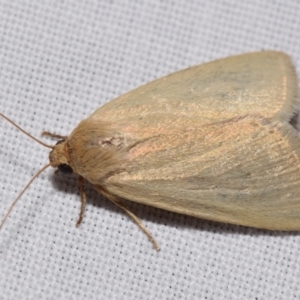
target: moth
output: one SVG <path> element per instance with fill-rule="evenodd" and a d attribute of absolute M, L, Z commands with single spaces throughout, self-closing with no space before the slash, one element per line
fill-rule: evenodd
<path fill-rule="evenodd" d="M 43 133 L 61 139 L 55 146 L 51 146 L 50 161 L 36 176 L 47 167 L 51 166 L 65 173 L 74 173 L 78 175 L 82 206 L 77 226 L 81 223 L 86 205 L 84 182 L 89 181 L 96 190 L 124 210 L 143 229 L 158 250 L 158 244 L 147 229 L 135 215 L 127 209 L 124 200 L 128 200 L 183 214 L 210 220 L 272 230 L 300 230 L 300 137 L 292 122 L 297 114 L 299 106 L 298 82 L 296 73 L 290 58 L 284 53 L 273 51 L 265 51 L 234 56 L 189 68 L 161 78 L 138 88 L 104 105 L 83 121 L 66 137 L 47 133 Z"/>

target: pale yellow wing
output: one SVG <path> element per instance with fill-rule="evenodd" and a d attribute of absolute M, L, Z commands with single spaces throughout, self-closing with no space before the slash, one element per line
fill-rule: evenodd
<path fill-rule="evenodd" d="M 258 119 L 247 117 L 240 119 L 208 125 L 197 131 L 190 132 L 187 140 L 180 135 L 174 134 L 169 141 L 164 141 L 168 136 L 153 139 L 132 152 L 132 160 L 125 164 L 124 171 L 109 178 L 105 184 L 106 189 L 112 194 L 122 198 L 172 211 L 207 219 L 261 228 L 285 230 L 300 230 L 300 172 L 299 155 L 300 143 L 299 136 L 291 126 L 277 123 L 270 123 L 265 119 Z M 146 146 L 152 149 L 148 152 L 142 151 Z"/>
<path fill-rule="evenodd" d="M 95 116 L 103 121 L 140 122 L 141 126 L 149 123 L 152 127 L 154 122 L 167 126 L 182 120 L 191 119 L 200 120 L 204 122 L 227 120 L 233 117 L 247 115 L 259 115 L 270 119 L 275 118 L 286 121 L 294 110 L 298 100 L 298 83 L 294 68 L 288 56 L 284 53 L 272 51 L 266 51 L 239 55 L 215 61 L 186 69 L 156 80 L 132 91 L 108 103 L 94 112 L 91 117 Z"/>
<path fill-rule="evenodd" d="M 177 212 L 208 219 L 263 228 L 289 230 L 300 229 L 300 207 L 299 192 L 300 182 L 299 157 L 300 141 L 295 129 L 288 122 L 298 106 L 298 84 L 294 69 L 288 57 L 284 53 L 267 51 L 236 56 L 212 62 L 175 73 L 143 86 L 112 101 L 99 109 L 81 124 L 85 128 L 109 125 L 105 139 L 116 149 L 127 149 L 126 161 L 122 160 L 118 168 L 111 169 L 111 160 L 108 168 L 111 172 L 105 171 L 105 160 L 90 160 L 97 171 L 92 176 L 85 171 L 81 174 L 102 191 L 104 187 L 111 195 Z M 105 144 L 102 134 L 93 140 L 93 145 L 99 145 L 103 148 Z M 96 152 L 89 154 L 90 149 L 85 148 L 77 156 L 96 157 Z M 84 167 L 80 162 L 76 162 L 76 171 Z M 114 137 L 110 140 L 108 132 L 112 132 Z M 76 136 L 76 128 L 70 137 Z"/>

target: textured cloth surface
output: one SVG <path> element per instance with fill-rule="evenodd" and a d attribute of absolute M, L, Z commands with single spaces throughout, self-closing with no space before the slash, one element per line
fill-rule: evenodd
<path fill-rule="evenodd" d="M 229 299 L 300 299 L 300 233 L 272 232 L 206 221 L 132 203 L 129 208 L 142 220 L 159 242 L 162 251 L 156 252 L 147 238 L 131 220 L 108 200 L 102 197 L 88 184 L 87 189 L 88 204 L 84 221 L 80 228 L 75 228 L 80 206 L 76 176 L 53 175 L 53 170 L 47 169 L 29 188 L 18 203 L 0 233 L 0 299 Z M 108 101 L 144 83 L 177 70 L 229 55 L 266 49 L 282 50 L 291 55 L 298 70 L 300 62 L 300 1 L 178 1 L 3 1 L 0 6 L 0 110 L 37 138 L 43 130 L 68 135 L 78 122 Z M 48 162 L 48 150 L 30 139 L 1 118 L 0 123 L 1 140 L 0 151 L 1 187 L 0 218 L 33 174 Z M 43 138 L 46 142 L 53 143 L 51 139 Z"/>

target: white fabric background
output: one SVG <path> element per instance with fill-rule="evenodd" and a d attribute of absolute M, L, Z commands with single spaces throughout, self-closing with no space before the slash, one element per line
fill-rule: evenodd
<path fill-rule="evenodd" d="M 84 222 L 79 229 L 75 228 L 80 206 L 76 176 L 53 175 L 53 169 L 49 169 L 35 181 L 17 205 L 0 234 L 0 299 L 255 299 L 300 299 L 300 234 L 272 232 L 202 220 L 132 203 L 130 207 L 143 221 L 160 243 L 162 250 L 158 254 L 138 227 L 121 211 L 94 191 L 90 185 L 87 189 L 88 203 Z M 300 1 L 215 1 L 128 1 L 2 1 L 0 6 L 0 110 L 38 138 L 43 130 L 68 135 L 78 122 L 106 102 L 144 83 L 176 70 L 225 56 L 264 49 L 277 49 L 289 53 L 298 68 L 300 63 Z M 2 119 L 0 123 L 1 140 L 0 153 L 0 188 L 1 192 L 0 213 L 1 219 L 13 200 L 35 172 L 48 162 L 48 150 L 28 138 Z"/>

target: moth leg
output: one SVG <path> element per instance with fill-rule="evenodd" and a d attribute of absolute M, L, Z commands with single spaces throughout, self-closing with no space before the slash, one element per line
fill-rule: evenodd
<path fill-rule="evenodd" d="M 80 175 L 78 179 L 78 183 L 81 199 L 81 208 L 78 221 L 77 220 L 76 227 L 80 227 L 79 226 L 82 222 L 86 208 L 86 196 L 85 191 L 84 178 L 81 176 Z"/>
<path fill-rule="evenodd" d="M 136 223 L 147 236 L 154 246 L 157 251 L 160 251 L 160 248 L 157 242 L 150 232 L 145 226 L 139 218 L 134 214 L 121 202 L 117 200 L 114 200 L 110 198 L 111 201 L 126 212 Z"/>
<path fill-rule="evenodd" d="M 43 131 L 41 135 L 44 136 L 48 136 L 55 139 L 61 139 L 65 140 L 69 137 L 68 136 L 64 136 L 52 133 L 45 131 Z"/>

